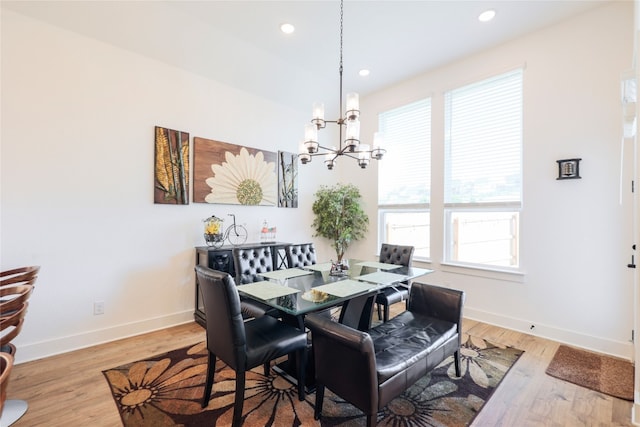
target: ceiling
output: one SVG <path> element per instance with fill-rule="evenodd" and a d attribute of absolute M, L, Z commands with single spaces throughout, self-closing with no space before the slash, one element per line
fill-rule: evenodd
<path fill-rule="evenodd" d="M 339 24 L 340 4 L 338 0 L 306 1 L 302 0 L 276 1 L 3 1 L 2 10 L 11 10 L 84 35 L 158 60 L 298 109 L 310 108 L 312 101 L 338 104 Z M 568 1 L 524 0 L 504 1 L 346 0 L 344 6 L 344 92 L 354 91 L 364 95 L 426 71 L 494 46 L 602 5 L 610 0 Z M 497 11 L 495 19 L 488 23 L 480 23 L 476 17 L 489 7 Z M 295 25 L 297 31 L 290 35 L 281 34 L 279 27 L 284 21 Z M 371 70 L 369 77 L 360 77 L 357 73 L 363 67 Z"/>

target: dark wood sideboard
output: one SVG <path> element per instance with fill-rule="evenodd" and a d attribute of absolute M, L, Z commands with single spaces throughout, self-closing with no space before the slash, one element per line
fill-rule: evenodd
<path fill-rule="evenodd" d="M 229 245 L 225 245 L 217 248 L 206 246 L 200 246 L 196 247 L 196 265 L 202 265 L 210 268 L 228 273 L 235 278 L 235 269 L 232 252 L 234 246 Z M 271 248 L 274 270 L 279 269 L 287 268 L 287 261 L 284 249 L 289 243 L 284 242 L 264 243 L 247 243 L 236 247 L 248 248 L 261 247 L 267 246 Z M 205 314 L 198 281 L 196 276 L 195 287 L 195 305 L 194 318 L 197 323 L 204 327 L 206 326 Z"/>

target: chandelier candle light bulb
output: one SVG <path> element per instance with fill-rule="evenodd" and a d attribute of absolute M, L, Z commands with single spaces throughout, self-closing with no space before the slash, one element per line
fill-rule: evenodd
<path fill-rule="evenodd" d="M 316 125 L 316 129 L 323 128 L 325 127 L 324 112 L 324 103 L 323 103 L 318 102 L 314 103 L 312 108 L 313 110 L 312 114 L 313 120 L 312 118 L 312 123 Z"/>
<path fill-rule="evenodd" d="M 346 96 L 346 110 L 347 108 L 346 115 L 347 119 L 350 121 L 358 119 L 360 111 L 359 110 L 359 97 L 358 93 L 348 93 Z"/>
<path fill-rule="evenodd" d="M 302 164 L 305 164 L 311 161 L 311 156 L 308 152 L 306 146 L 306 145 L 303 141 L 300 145 L 299 152 L 300 154 L 298 155 L 299 159 Z"/>
<path fill-rule="evenodd" d="M 349 150 L 349 151 L 353 152 L 359 143 L 360 124 L 359 120 L 349 120 L 347 123 L 346 135 L 346 139 L 345 143 Z"/>
<path fill-rule="evenodd" d="M 377 160 L 383 159 L 382 158 L 385 151 L 382 147 L 384 140 L 383 142 L 383 137 L 381 133 L 380 132 L 376 132 L 374 133 L 373 144 L 373 149 L 371 153 L 372 157 Z"/>
<path fill-rule="evenodd" d="M 308 153 L 311 154 L 318 152 L 318 129 L 314 123 L 310 123 L 306 124 L 304 129 L 305 133 L 304 144 Z"/>
<path fill-rule="evenodd" d="M 328 170 L 332 170 L 334 168 L 335 164 L 335 157 L 330 159 L 325 160 L 325 165 L 326 165 Z"/>
<path fill-rule="evenodd" d="M 370 149 L 369 151 L 369 146 L 365 144 L 361 144 L 359 147 L 359 158 L 358 163 L 362 169 L 366 168 L 370 161 L 371 153 Z"/>

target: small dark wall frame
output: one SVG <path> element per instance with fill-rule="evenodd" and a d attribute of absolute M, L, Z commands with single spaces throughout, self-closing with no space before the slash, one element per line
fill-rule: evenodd
<path fill-rule="evenodd" d="M 556 160 L 558 163 L 558 179 L 581 179 L 580 172 L 580 159 L 564 159 L 562 160 Z"/>
<path fill-rule="evenodd" d="M 557 180 L 576 179 L 581 179 L 579 171 L 579 167 L 581 158 L 575 158 L 569 159 L 557 160 L 558 166 L 558 176 Z"/>

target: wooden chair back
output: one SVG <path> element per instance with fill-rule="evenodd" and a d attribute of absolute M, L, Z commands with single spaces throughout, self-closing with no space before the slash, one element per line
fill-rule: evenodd
<path fill-rule="evenodd" d="M 7 353 L 0 352 L 0 415 L 1 417 L 6 399 L 6 393 L 10 375 L 13 366 L 14 360 L 13 356 Z"/>
<path fill-rule="evenodd" d="M 22 308 L 23 305 L 29 298 L 35 287 L 29 282 L 25 284 L 13 284 L 4 286 L 0 286 L 0 316 L 4 317 L 4 316 Z"/>
<path fill-rule="evenodd" d="M 40 269 L 40 266 L 27 266 L 0 272 L 0 286 L 4 286 L 9 284 L 25 282 L 34 281 L 36 279 Z"/>
<path fill-rule="evenodd" d="M 4 346 L 9 344 L 20 332 L 24 323 L 24 321 L 28 306 L 28 302 L 24 302 L 21 308 L 9 314 L 2 313 L 0 320 L 0 346 L 5 352 Z"/>

